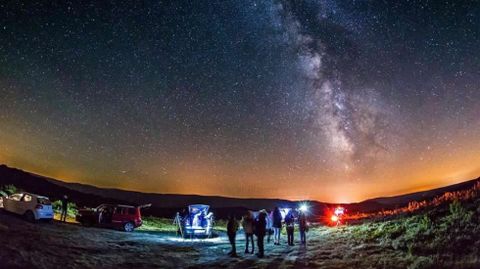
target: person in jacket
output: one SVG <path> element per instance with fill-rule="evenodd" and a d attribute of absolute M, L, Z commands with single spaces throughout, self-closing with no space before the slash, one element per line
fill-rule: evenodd
<path fill-rule="evenodd" d="M 66 222 L 66 218 L 68 213 L 68 204 L 69 200 L 67 195 L 64 195 L 61 201 L 61 207 L 62 205 L 61 214 L 61 220 L 62 222 Z"/>
<path fill-rule="evenodd" d="M 248 211 L 246 215 L 242 218 L 242 225 L 245 235 L 246 244 L 245 247 L 245 254 L 249 253 L 253 254 L 254 252 L 254 241 L 253 237 L 254 231 L 254 220 L 252 212 Z M 249 251 L 249 244 L 251 243 L 252 249 L 250 253 Z"/>
<path fill-rule="evenodd" d="M 286 231 L 287 231 L 288 244 L 289 246 L 293 246 L 294 245 L 293 240 L 294 242 L 294 227 L 295 221 L 292 211 L 289 211 L 285 218 Z"/>
<path fill-rule="evenodd" d="M 264 239 L 266 232 L 266 218 L 267 216 L 266 211 L 262 210 L 263 211 L 260 211 L 256 219 L 255 220 L 255 226 L 254 230 L 257 237 L 257 244 L 259 251 L 257 255 L 260 259 L 264 257 Z"/>
<path fill-rule="evenodd" d="M 267 243 L 270 243 L 271 236 L 273 233 L 273 226 L 272 228 L 273 223 L 272 216 L 273 218 L 273 213 L 271 212 L 267 212 L 267 216 L 266 219 L 267 223 L 266 227 Z"/>
<path fill-rule="evenodd" d="M 227 254 L 233 257 L 235 257 L 237 256 L 236 249 L 236 235 L 238 228 L 238 223 L 233 213 L 229 216 L 229 218 L 227 222 L 227 233 L 231 247 L 231 251 Z"/>
<path fill-rule="evenodd" d="M 277 207 L 276 206 L 272 214 L 272 225 L 274 233 L 274 244 L 276 245 L 280 245 L 280 237 L 282 225 L 282 216 L 279 208 Z"/>
<path fill-rule="evenodd" d="M 299 229 L 301 244 L 306 245 L 306 233 L 308 230 L 308 225 L 306 217 L 306 215 L 304 212 L 300 212 L 298 221 L 299 225 Z"/>

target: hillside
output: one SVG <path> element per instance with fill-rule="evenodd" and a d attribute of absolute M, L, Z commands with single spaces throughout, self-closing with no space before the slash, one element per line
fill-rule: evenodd
<path fill-rule="evenodd" d="M 446 192 L 453 192 L 471 188 L 480 180 L 480 176 L 479 178 L 463 182 L 456 184 L 430 190 L 417 192 L 408 194 L 389 197 L 382 197 L 371 199 L 364 202 L 372 202 L 387 206 L 388 207 L 400 207 L 405 205 L 412 201 L 416 201 L 429 200 L 433 198 Z"/>
<path fill-rule="evenodd" d="M 0 185 L 7 185 L 12 184 L 21 189 L 31 192 L 48 196 L 52 200 L 60 200 L 64 194 L 69 196 L 72 201 L 79 201 L 79 205 L 84 206 L 93 207 L 103 203 L 120 203 L 125 201 L 86 193 L 64 187 L 49 180 L 47 180 L 43 177 L 28 173 L 18 169 L 8 167 L 4 165 L 0 165 Z"/>
<path fill-rule="evenodd" d="M 102 203 L 116 203 L 140 205 L 141 204 L 151 203 L 152 207 L 146 210 L 144 214 L 165 217 L 172 217 L 177 212 L 189 204 L 205 203 L 210 205 L 218 217 L 224 218 L 232 211 L 241 213 L 248 209 L 272 208 L 278 205 L 286 207 L 294 207 L 298 204 L 292 201 L 275 199 L 243 199 L 212 196 L 186 195 L 161 194 L 143 193 L 139 192 L 100 188 L 83 184 L 73 183 L 69 183 L 23 171 L 19 169 L 9 167 L 5 165 L 0 165 L 0 186 L 5 185 L 12 184 L 21 189 L 47 196 L 54 200 L 60 199 L 65 193 L 79 206 L 94 207 Z M 323 208 L 323 203 L 311 202 L 317 208 Z"/>
<path fill-rule="evenodd" d="M 168 194 L 146 193 L 107 188 L 100 188 L 89 185 L 77 183 L 68 183 L 52 179 L 47 179 L 52 183 L 74 190 L 90 194 L 117 199 L 121 199 L 137 204 L 151 203 L 157 207 L 167 208 L 178 207 L 183 207 L 192 204 L 208 204 L 215 208 L 220 208 L 241 207 L 257 209 L 268 208 L 274 207 L 276 205 L 282 205 L 286 207 L 296 206 L 296 203 L 291 201 L 278 199 L 259 199 L 237 198 L 232 198 L 217 196 L 188 195 L 172 194 Z"/>

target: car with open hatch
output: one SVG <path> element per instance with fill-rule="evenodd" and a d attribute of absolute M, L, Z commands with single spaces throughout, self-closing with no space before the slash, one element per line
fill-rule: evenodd
<path fill-rule="evenodd" d="M 76 216 L 76 220 L 83 225 L 117 229 L 127 232 L 131 232 L 142 225 L 141 209 L 152 206 L 150 204 L 138 206 L 114 204 L 102 204 L 95 208 L 88 208 L 80 209 Z"/>

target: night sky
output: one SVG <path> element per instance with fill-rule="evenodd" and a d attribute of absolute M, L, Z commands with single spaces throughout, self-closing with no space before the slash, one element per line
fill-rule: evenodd
<path fill-rule="evenodd" d="M 391 195 L 441 186 L 480 176 L 480 1 L 335 1 L 331 0 L 263 1 L 63 1 L 1 1 L 0 9 L 0 163 L 71 182 L 151 192 L 215 195 L 242 197 L 274 197 L 292 199 L 315 199 L 334 202 L 350 202 L 377 196 Z"/>

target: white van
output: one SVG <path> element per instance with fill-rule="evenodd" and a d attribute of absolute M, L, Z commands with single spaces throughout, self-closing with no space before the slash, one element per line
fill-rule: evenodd
<path fill-rule="evenodd" d="M 29 193 L 17 193 L 3 198 L 3 204 L 4 210 L 20 215 L 24 216 L 27 221 L 34 222 L 40 220 L 53 220 L 54 216 L 52 205 L 48 197 L 38 195 Z"/>

